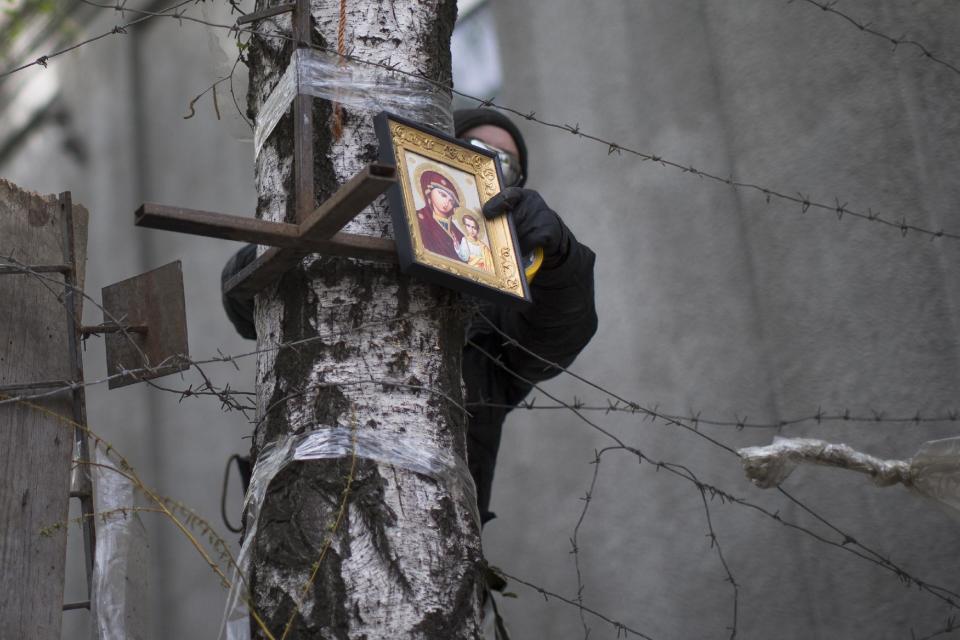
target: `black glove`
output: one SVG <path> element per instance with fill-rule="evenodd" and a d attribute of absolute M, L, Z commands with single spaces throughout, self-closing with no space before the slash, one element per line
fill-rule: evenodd
<path fill-rule="evenodd" d="M 222 303 L 228 317 L 237 331 L 243 338 L 255 340 L 257 336 L 253 317 L 254 313 L 254 302 L 253 298 L 246 300 L 240 300 L 229 296 L 223 292 L 223 287 L 229 279 L 238 273 L 245 267 L 256 259 L 257 245 L 249 244 L 242 248 L 229 259 L 222 270 L 221 279 Z"/>
<path fill-rule="evenodd" d="M 515 187 L 508 187 L 492 198 L 483 207 L 483 213 L 486 218 L 493 218 L 507 212 L 513 212 L 520 250 L 523 255 L 528 255 L 537 247 L 542 247 L 546 268 L 562 263 L 569 251 L 571 235 L 557 213 L 550 209 L 537 191 Z"/>

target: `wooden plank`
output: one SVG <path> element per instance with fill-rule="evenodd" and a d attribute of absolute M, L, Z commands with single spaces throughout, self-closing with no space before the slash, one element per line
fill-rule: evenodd
<path fill-rule="evenodd" d="M 135 212 L 135 225 L 144 227 L 186 233 L 195 235 L 284 247 L 294 247 L 298 245 L 299 230 L 297 225 L 266 221 L 254 218 L 149 203 L 145 203 Z"/>
<path fill-rule="evenodd" d="M 42 533 L 47 527 L 67 521 L 73 432 L 69 424 L 22 404 L 0 405 L 0 585 L 4 585 L 0 603 L 0 628 L 4 637 L 59 638 L 62 612 L 67 528 Z M 64 308 L 56 296 L 63 293 L 60 274 L 48 274 L 47 288 L 34 277 L 0 275 L 0 356 L 0 385 L 69 378 L 71 373 Z M 56 197 L 41 197 L 0 179 L 0 256 L 15 255 L 19 261 L 32 264 L 53 264 L 62 263 L 64 235 Z M 85 258 L 87 215 L 82 207 L 74 206 L 75 228 L 75 250 L 78 256 L 78 283 L 82 283 Z M 46 410 L 68 418 L 72 412 L 71 393 L 63 393 L 36 403 Z"/>

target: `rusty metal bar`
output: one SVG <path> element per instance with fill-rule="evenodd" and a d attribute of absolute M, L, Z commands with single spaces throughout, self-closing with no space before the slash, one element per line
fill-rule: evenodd
<path fill-rule="evenodd" d="M 396 181 L 396 170 L 394 166 L 378 163 L 372 163 L 367 165 L 343 185 L 330 197 L 301 222 L 299 226 L 299 235 L 302 240 L 328 240 Z"/>
<path fill-rule="evenodd" d="M 0 275 L 7 275 L 28 274 L 29 272 L 38 273 L 68 273 L 72 271 L 71 265 L 60 264 L 58 265 L 35 265 L 13 266 L 0 266 Z"/>
<path fill-rule="evenodd" d="M 226 282 L 223 288 L 224 292 L 239 299 L 249 299 L 277 280 L 285 273 L 297 265 L 307 255 L 312 252 L 335 256 L 360 258 L 380 262 L 397 263 L 396 245 L 392 239 L 352 234 L 338 233 L 328 240 L 308 243 L 312 250 L 305 251 L 285 249 L 271 248 Z"/>
<path fill-rule="evenodd" d="M 297 223 L 303 221 L 315 207 L 314 167 L 314 152 L 313 100 L 311 96 L 299 94 L 299 85 L 293 104 L 294 130 L 294 164 L 295 214 Z M 294 42 L 298 48 L 311 47 L 311 17 L 309 0 L 296 0 L 292 20 Z"/>
<path fill-rule="evenodd" d="M 355 257 L 384 262 L 397 262 L 395 244 L 392 240 L 337 232 L 395 182 L 396 170 L 393 166 L 374 163 L 365 167 L 348 181 L 299 225 L 300 241 L 297 249 L 270 249 L 225 283 L 224 291 L 235 297 L 250 298 L 298 264 L 302 258 L 312 252 L 330 255 Z"/>
<path fill-rule="evenodd" d="M 290 247 L 298 246 L 299 233 L 298 225 L 266 221 L 255 218 L 148 203 L 144 203 L 135 213 L 135 224 L 138 226 L 224 239 L 249 242 L 273 246 Z"/>
<path fill-rule="evenodd" d="M 71 491 L 81 494 L 79 498 L 81 507 L 85 565 L 87 581 L 88 597 L 92 597 L 94 559 L 96 540 L 94 517 L 93 486 L 89 463 L 91 459 L 86 428 L 87 422 L 82 355 L 80 344 L 80 332 L 82 301 L 77 305 L 77 258 L 75 250 L 74 223 L 72 207 L 72 194 L 68 191 L 59 195 L 64 237 L 64 262 L 73 267 L 65 276 L 64 282 L 68 345 L 70 354 L 71 377 L 80 383 L 72 388 L 72 410 L 74 425 L 74 438 L 77 460 L 81 463 L 74 468 L 71 479 Z M 88 601 L 85 606 L 95 615 L 95 607 Z"/>
<path fill-rule="evenodd" d="M 343 233 L 337 233 L 330 240 L 319 242 L 315 252 L 325 255 L 360 258 L 379 262 L 398 263 L 396 245 L 393 239 Z"/>
<path fill-rule="evenodd" d="M 295 266 L 308 253 L 300 251 L 285 250 L 271 248 L 223 284 L 223 291 L 225 295 L 241 299 L 251 299 L 261 290 L 278 279 L 287 271 Z"/>
<path fill-rule="evenodd" d="M 289 12 L 294 10 L 294 4 L 290 3 L 267 8 L 262 10 L 249 13 L 237 19 L 236 23 L 238 26 Z"/>

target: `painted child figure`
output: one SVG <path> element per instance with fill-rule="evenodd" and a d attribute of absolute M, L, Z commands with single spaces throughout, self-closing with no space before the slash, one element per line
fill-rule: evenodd
<path fill-rule="evenodd" d="M 494 270 L 492 254 L 487 244 L 479 239 L 479 222 L 475 217 L 469 214 L 464 214 L 462 218 L 465 234 L 456 248 L 458 256 L 470 266 L 477 268 L 492 274 Z"/>

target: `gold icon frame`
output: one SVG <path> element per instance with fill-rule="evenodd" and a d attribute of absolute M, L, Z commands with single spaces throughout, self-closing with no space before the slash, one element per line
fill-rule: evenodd
<path fill-rule="evenodd" d="M 531 302 L 530 292 L 521 262 L 516 233 L 510 213 L 486 221 L 480 210 L 487 201 L 501 191 L 503 182 L 499 164 L 495 154 L 460 141 L 434 129 L 382 111 L 374 120 L 380 146 L 380 161 L 397 166 L 397 183 L 387 191 L 401 268 L 404 272 L 441 285 L 502 304 L 523 305 Z M 426 171 L 442 177 L 442 190 L 454 195 L 455 207 L 446 215 L 433 214 L 428 193 L 421 189 L 421 179 Z M 470 254 L 471 263 L 457 253 L 471 249 L 457 241 L 467 234 L 457 224 L 465 214 L 471 215 L 483 229 L 477 236 L 469 238 L 474 246 L 485 244 L 492 260 Z M 444 229 L 451 242 L 449 247 L 437 229 Z"/>

